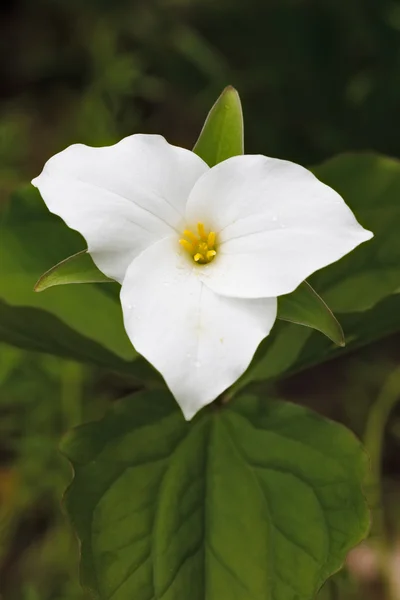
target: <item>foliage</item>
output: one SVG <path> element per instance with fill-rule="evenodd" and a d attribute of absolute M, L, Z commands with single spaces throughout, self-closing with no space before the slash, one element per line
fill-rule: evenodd
<path fill-rule="evenodd" d="M 184 598 L 190 588 L 195 599 L 218 599 L 223 594 L 239 598 L 312 598 L 328 576 L 341 567 L 347 551 L 365 535 L 370 525 L 360 485 L 366 474 L 367 460 L 356 441 L 349 432 L 300 407 L 263 398 L 244 396 L 224 410 L 203 411 L 188 427 L 170 396 L 159 394 L 141 394 L 124 400 L 101 423 L 80 427 L 64 442 L 64 450 L 74 463 L 76 476 L 67 496 L 67 505 L 82 542 L 82 581 L 101 598 L 151 597 Z"/>
<path fill-rule="evenodd" d="M 110 510 L 121 516 L 127 495 L 136 503 L 131 486 L 143 474 L 135 459 L 129 430 L 138 427 L 136 409 L 148 394 L 156 394 L 154 404 L 172 424 L 164 443 L 177 448 L 162 495 L 168 495 L 166 525 L 177 527 L 175 470 L 187 471 L 188 456 L 174 444 L 183 427 L 167 399 L 153 391 L 162 385 L 156 373 L 133 352 L 122 327 L 115 284 L 62 286 L 37 294 L 32 289 L 39 276 L 59 261 L 85 248 L 83 240 L 44 210 L 35 191 L 19 187 L 37 173 L 46 158 L 73 141 L 104 145 L 136 130 L 165 133 L 170 141 L 190 147 L 213 100 L 229 82 L 240 89 L 246 117 L 246 149 L 314 164 L 346 149 L 373 149 L 384 154 L 400 155 L 397 131 L 399 11 L 393 2 L 320 3 L 223 0 L 217 4 L 198 0 L 92 1 L 84 3 L 42 0 L 36 5 L 27 1 L 4 6 L 3 42 L 14 51 L 14 67 L 5 70 L 0 118 L 0 186 L 7 208 L 0 207 L 0 337 L 8 343 L 0 351 L 0 591 L 7 600 L 80 600 L 85 596 L 78 585 L 77 546 L 59 506 L 59 498 L 70 477 L 70 468 L 56 452 L 59 436 L 79 423 L 104 417 L 66 437 L 64 448 L 75 463 L 79 485 L 93 491 L 88 455 L 100 452 L 99 469 L 105 480 L 122 456 L 128 463 L 121 482 L 115 481 L 95 512 L 98 524 L 108 520 Z M 189 450 L 197 455 L 195 480 L 185 499 L 199 504 L 192 518 L 201 530 L 201 516 L 207 508 L 199 489 L 205 471 L 215 477 L 217 460 L 201 463 L 205 446 L 201 438 L 218 428 L 214 440 L 222 460 L 231 448 L 221 432 L 228 421 L 234 423 L 240 448 L 250 452 L 252 440 L 246 431 L 265 413 L 278 428 L 285 411 L 302 423 L 316 418 L 322 440 L 337 445 L 336 457 L 358 446 L 349 434 L 299 407 L 278 405 L 273 398 L 289 399 L 342 421 L 362 437 L 369 410 L 388 380 L 396 357 L 396 337 L 375 341 L 399 331 L 398 161 L 375 153 L 339 156 L 314 168 L 317 176 L 343 194 L 363 225 L 375 231 L 375 240 L 309 280 L 343 325 L 347 344 L 344 350 L 308 327 L 280 321 L 271 336 L 261 346 L 250 369 L 229 394 L 236 396 L 219 421 L 210 410 L 186 431 Z M 299 597 L 306 597 L 323 582 L 314 574 L 309 582 L 295 570 L 316 547 L 295 545 L 317 543 L 318 539 L 285 541 L 287 520 L 296 518 L 290 507 L 277 501 L 273 491 L 281 484 L 290 498 L 297 495 L 291 484 L 260 475 L 260 485 L 267 489 L 277 517 L 266 524 L 275 529 L 276 552 L 292 553 L 291 568 L 284 572 Z M 95 534 L 89 541 L 75 502 L 80 490 L 75 482 L 66 502 L 90 548 L 102 577 L 101 594 L 124 577 L 112 570 L 111 552 L 119 553 L 118 569 L 126 569 L 127 554 Z M 265 510 L 261 495 L 254 501 L 255 487 L 244 467 L 240 486 L 233 486 L 229 467 L 221 470 L 227 497 L 218 498 L 224 508 L 231 503 L 240 543 L 246 543 L 243 514 L 236 505 Z M 216 564 L 209 570 L 214 582 L 229 585 L 233 594 L 243 582 L 255 587 L 253 547 L 246 547 L 247 561 L 238 581 Z M 369 589 L 340 577 L 332 578 L 319 595 L 324 599 L 369 598 Z M 385 477 L 397 490 L 399 439 L 395 419 L 388 425 L 384 457 Z M 289 440 L 271 440 L 271 432 L 262 432 L 263 459 L 279 452 L 281 462 L 294 435 L 307 436 L 292 423 L 288 427 Z M 399 532 L 397 495 L 383 487 L 386 515 L 394 541 Z M 339 567 L 347 549 L 365 533 L 365 519 L 361 517 L 358 531 L 349 531 L 335 562 L 327 562 L 325 576 Z M 354 462 L 341 458 L 356 481 L 363 470 L 359 454 Z M 143 511 L 143 549 L 148 537 L 152 508 Z M 296 445 L 303 476 L 311 455 Z M 150 431 L 158 440 L 155 416 L 144 409 Z M 143 393 L 109 407 L 111 400 L 140 389 Z M 253 527 L 250 533 L 264 556 L 263 536 Z M 130 537 L 136 516 L 129 513 L 125 536 Z M 178 538 L 193 544 L 184 522 Z M 197 559 L 188 562 L 195 570 L 206 553 L 202 545 Z M 152 472 L 155 487 L 159 480 L 162 459 Z M 351 492 L 363 516 L 358 485 Z M 141 457 L 155 452 L 140 440 Z M 336 488 L 350 499 L 349 482 Z M 226 553 L 236 570 L 234 545 Z M 163 578 L 170 565 L 161 560 L 159 574 Z M 376 533 L 391 557 L 383 531 Z M 157 528 L 157 547 L 163 549 L 162 532 Z M 91 432 L 86 444 L 81 444 L 82 431 Z M 308 368 L 336 357 L 342 358 L 312 369 Z M 13 348 L 52 353 L 60 358 Z M 258 395 L 267 400 L 256 410 Z M 304 500 L 304 510 L 311 510 L 311 502 Z M 91 494 L 83 510 L 90 510 Z M 327 467 L 321 478 L 333 473 Z M 83 578 L 90 579 L 86 564 Z"/>

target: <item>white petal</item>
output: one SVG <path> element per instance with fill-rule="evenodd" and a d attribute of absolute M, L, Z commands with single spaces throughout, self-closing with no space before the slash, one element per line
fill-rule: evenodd
<path fill-rule="evenodd" d="M 197 179 L 210 168 L 191 151 L 168 144 L 162 136 L 137 134 L 126 138 L 113 146 L 96 148 L 79 144 L 71 146 L 53 157 L 47 162 L 41 175 L 32 182 L 40 191 L 44 200 L 51 211 L 63 218 L 70 227 L 80 232 L 86 240 L 90 252 L 98 267 L 109 277 L 122 281 L 127 267 L 138 254 L 157 240 L 182 230 L 185 206 L 189 193 Z"/>
<path fill-rule="evenodd" d="M 211 402 L 240 376 L 248 366 L 260 341 L 268 334 L 276 318 L 277 302 L 274 298 L 254 300 L 235 299 L 216 295 L 203 284 L 198 276 L 199 270 L 188 257 L 185 251 L 180 249 L 176 239 L 165 239 L 153 245 L 136 258 L 128 269 L 122 286 L 121 297 L 126 330 L 135 348 L 160 371 L 188 420 L 201 408 Z"/>
<path fill-rule="evenodd" d="M 218 253 L 213 262 L 202 268 L 202 280 L 215 292 L 229 296 L 246 298 L 273 297 L 291 292 L 305 279 L 315 271 L 339 259 L 361 243 L 371 238 L 372 234 L 361 227 L 343 200 L 335 191 L 319 181 L 313 174 L 302 167 L 290 162 L 259 156 L 246 155 L 231 158 L 221 163 L 203 175 L 195 185 L 188 200 L 186 215 L 188 223 L 204 222 L 209 229 L 217 232 Z"/>

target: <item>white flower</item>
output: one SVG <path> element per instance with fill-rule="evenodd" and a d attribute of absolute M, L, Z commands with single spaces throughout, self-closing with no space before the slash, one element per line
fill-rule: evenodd
<path fill-rule="evenodd" d="M 373 234 L 360 226 L 340 196 L 300 166 L 286 161 L 251 155 L 233 157 L 210 169 L 203 160 L 189 150 L 169 145 L 162 136 L 133 135 L 110 147 L 94 148 L 75 144 L 50 159 L 33 184 L 38 187 L 49 209 L 85 237 L 90 253 L 99 269 L 122 284 L 121 300 L 126 330 L 135 348 L 160 371 L 188 419 L 232 384 L 247 368 L 259 343 L 269 334 L 277 314 L 277 296 L 291 292 L 313 272 L 339 259 Z"/>

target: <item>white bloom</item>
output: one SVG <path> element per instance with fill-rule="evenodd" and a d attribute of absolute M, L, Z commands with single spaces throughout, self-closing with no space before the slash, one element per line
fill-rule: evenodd
<path fill-rule="evenodd" d="M 121 300 L 126 330 L 135 348 L 160 371 L 188 419 L 232 384 L 247 368 L 259 343 L 269 334 L 277 314 L 277 296 L 291 292 L 313 272 L 335 261 L 373 235 L 360 226 L 340 196 L 300 166 L 286 161 L 251 155 L 232 157 L 211 169 L 191 151 L 170 145 L 161 136 L 133 135 L 110 147 L 94 148 L 75 144 L 50 159 L 33 184 L 38 187 L 49 209 L 85 237 L 90 253 L 99 269 L 122 284 Z"/>

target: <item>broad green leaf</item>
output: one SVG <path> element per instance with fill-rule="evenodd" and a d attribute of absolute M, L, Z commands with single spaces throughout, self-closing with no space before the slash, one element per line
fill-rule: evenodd
<path fill-rule="evenodd" d="M 345 154 L 332 159 L 313 169 L 318 178 L 339 192 L 363 226 L 374 232 L 374 238 L 356 249 L 339 261 L 311 277 L 310 282 L 317 291 L 322 294 L 325 300 L 335 313 L 345 313 L 363 311 L 372 307 L 384 298 L 400 289 L 400 161 L 375 154 Z"/>
<path fill-rule="evenodd" d="M 339 346 L 344 346 L 345 343 L 343 331 L 339 323 L 323 300 L 307 282 L 303 282 L 293 293 L 278 298 L 278 318 L 287 321 L 302 325 L 318 330 L 324 334 Z"/>
<path fill-rule="evenodd" d="M 101 283 L 113 281 L 101 272 L 96 266 L 87 250 L 83 250 L 63 260 L 51 268 L 39 278 L 34 288 L 36 292 L 40 292 L 57 285 L 61 285 L 73 283 Z"/>
<path fill-rule="evenodd" d="M 82 249 L 85 245 L 83 239 L 78 233 L 70 229 L 57 217 L 48 212 L 37 190 L 32 186 L 22 190 L 11 198 L 7 210 L 1 215 L 0 228 L 0 298 L 11 305 L 39 308 L 47 311 L 62 320 L 64 324 L 86 337 L 103 346 L 125 360 L 132 360 L 136 354 L 124 330 L 120 305 L 102 288 L 109 288 L 115 285 L 101 286 L 92 285 L 60 287 L 54 286 L 43 294 L 34 293 L 35 283 L 44 272 L 64 258 Z"/>
<path fill-rule="evenodd" d="M 53 354 L 62 358 L 70 359 L 91 364 L 126 375 L 140 384 L 145 384 L 150 386 L 162 384 L 161 376 L 143 359 L 139 357 L 133 362 L 127 362 L 92 340 L 83 336 L 63 323 L 60 319 L 44 310 L 26 307 L 13 307 L 0 300 L 0 340 L 14 346 L 24 349 Z"/>
<path fill-rule="evenodd" d="M 202 130 L 193 150 L 200 157 L 211 167 L 233 156 L 240 155 L 244 153 L 243 128 L 243 117 L 240 99 L 238 92 L 232 87 L 228 86 L 222 93 L 210 111 L 205 122 Z"/>
<path fill-rule="evenodd" d="M 142 393 L 117 403 L 102 421 L 82 426 L 65 438 L 63 449 L 73 463 L 75 478 L 66 496 L 66 506 L 80 538 L 82 551 L 81 575 L 83 584 L 102 600 L 146 600 L 153 598 L 168 600 L 219 600 L 227 598 L 241 600 L 311 600 L 326 579 L 341 567 L 347 552 L 368 533 L 369 516 L 361 487 L 367 471 L 367 460 L 359 443 L 348 430 L 297 405 L 249 396 L 223 407 L 213 406 L 203 411 L 190 423 L 185 422 L 168 394 Z"/>

